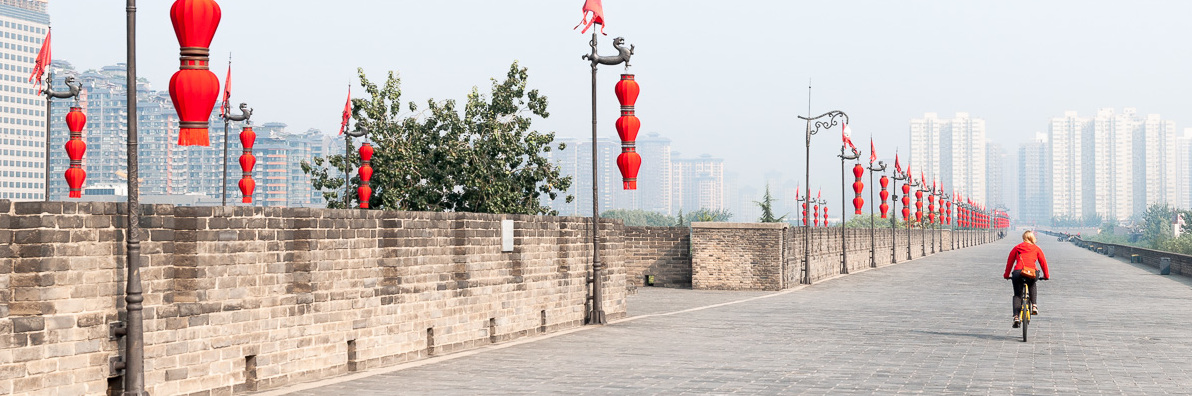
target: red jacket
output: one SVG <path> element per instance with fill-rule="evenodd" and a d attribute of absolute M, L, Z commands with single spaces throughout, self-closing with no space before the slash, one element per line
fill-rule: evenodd
<path fill-rule="evenodd" d="M 1003 277 L 1008 279 L 1013 270 L 1021 270 L 1026 264 L 1034 267 L 1037 260 L 1041 266 L 1043 274 L 1042 278 L 1049 278 L 1049 274 L 1046 259 L 1042 250 L 1037 246 L 1031 243 L 1023 242 L 1013 248 L 1009 255 Z"/>

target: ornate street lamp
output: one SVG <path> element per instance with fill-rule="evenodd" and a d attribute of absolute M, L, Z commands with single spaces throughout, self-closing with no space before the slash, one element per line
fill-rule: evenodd
<path fill-rule="evenodd" d="M 86 120 L 78 104 L 81 91 L 81 84 L 73 76 L 69 76 L 64 80 L 69 90 L 65 92 L 56 92 L 52 90 L 53 72 L 49 77 L 45 82 L 45 87 L 40 92 L 46 96 L 46 127 L 44 200 L 49 203 L 50 197 L 50 182 L 51 172 L 50 168 L 51 148 L 51 111 L 52 99 L 58 98 L 60 99 L 73 98 L 75 102 L 67 116 L 68 127 L 70 128 L 70 139 L 67 144 L 67 150 L 70 157 L 70 167 L 66 172 L 67 183 L 71 187 L 69 198 L 81 198 L 81 186 L 85 177 L 85 173 L 81 167 L 81 163 L 86 146 L 81 137 L 82 127 Z M 78 116 L 82 116 L 82 124 L 78 124 L 78 131 L 70 124 L 73 113 L 77 123 Z M 79 155 L 77 159 L 71 154 L 72 150 Z M 77 181 L 77 186 L 72 184 L 72 180 Z"/>
<path fill-rule="evenodd" d="M 884 172 L 880 180 L 882 189 L 880 196 L 882 201 L 881 208 L 882 218 L 886 218 L 886 212 L 889 206 L 885 203 L 888 196 L 886 189 L 889 183 L 888 179 L 884 174 L 886 167 L 883 161 L 878 161 L 876 168 L 872 160 L 873 156 L 871 154 L 871 161 L 868 167 L 870 179 L 870 185 L 873 186 L 873 174 L 876 172 Z M 871 243 L 871 268 L 876 268 L 876 233 L 875 229 L 876 224 L 873 201 L 873 192 L 874 188 L 870 187 L 870 203 L 871 215 L 870 225 Z"/>
<path fill-rule="evenodd" d="M 592 286 L 591 306 L 586 316 L 586 325 L 603 325 L 607 323 L 604 311 L 602 307 L 603 265 L 599 258 L 598 236 L 599 230 L 598 180 L 597 111 L 597 71 L 599 65 L 618 65 L 624 63 L 626 72 L 630 66 L 629 61 L 634 52 L 634 45 L 624 48 L 625 39 L 619 36 L 613 40 L 613 46 L 619 51 L 617 56 L 599 56 L 597 49 L 597 34 L 594 30 L 590 41 L 591 53 L 583 55 L 581 59 L 588 60 L 591 66 L 592 100 L 592 199 L 593 204 L 592 221 L 592 246 L 593 258 L 591 276 L 589 282 Z M 624 151 L 618 159 L 618 165 L 624 169 L 640 167 L 640 157 L 636 157 L 636 165 L 633 160 L 637 153 Z M 630 186 L 628 172 L 624 173 L 626 188 Z M 627 115 L 623 107 L 623 115 L 631 116 L 636 121 L 632 108 Z M 636 188 L 636 168 L 632 182 Z M 627 73 L 628 79 L 632 81 L 632 76 Z M 603 19 L 601 14 L 601 24 L 603 29 Z M 628 90 L 631 88 L 625 85 L 624 89 Z M 623 106 L 628 102 L 622 100 Z M 625 164 L 621 165 L 624 157 Z M 636 88 L 636 81 L 632 86 Z M 635 100 L 637 95 L 632 95 Z"/>
<path fill-rule="evenodd" d="M 825 113 L 815 117 L 807 117 L 799 116 L 797 117 L 806 121 L 805 136 L 805 151 L 806 157 L 805 180 L 805 184 L 810 185 L 809 177 L 810 173 L 810 149 L 811 137 L 819 132 L 822 128 L 832 128 L 840 124 L 842 118 L 845 125 L 849 124 L 849 119 L 846 113 L 837 110 Z M 801 283 L 810 285 L 809 262 L 810 228 L 806 223 L 804 226 L 804 246 L 803 277 Z M 807 189 L 806 201 L 811 202 L 810 189 Z M 828 120 L 820 121 L 815 121 L 826 117 Z M 812 128 L 812 121 L 814 121 L 815 129 Z"/>
<path fill-rule="evenodd" d="M 223 158 L 223 172 L 221 196 L 223 206 L 227 205 L 228 154 L 228 133 L 230 122 L 234 121 L 239 122 L 243 121 L 246 122 L 250 120 L 253 110 L 248 107 L 247 103 L 242 103 L 238 106 L 241 111 L 241 115 L 232 115 L 230 109 L 224 108 L 221 112 L 220 116 L 224 121 Z M 252 166 L 244 167 L 244 155 L 252 156 L 251 152 L 252 148 L 251 144 L 244 145 L 245 137 L 243 130 L 240 137 L 245 151 L 240 160 L 242 166 L 242 170 L 248 174 L 248 178 L 251 183 L 251 176 Z M 246 194 L 249 200 L 245 202 L 251 202 L 251 191 Z M 245 130 L 251 132 L 251 127 L 246 126 Z M 251 141 L 255 141 L 255 134 L 254 132 Z M 242 175 L 241 184 L 245 183 Z M 241 186 L 242 193 L 245 187 Z"/>
<path fill-rule="evenodd" d="M 849 155 L 846 151 L 847 146 L 842 144 L 841 149 L 841 154 L 837 156 L 841 158 L 842 164 L 842 194 L 841 198 L 842 202 L 842 218 L 840 234 L 841 236 L 841 274 L 848 274 L 847 253 L 847 232 L 845 211 L 846 203 L 846 193 L 845 186 L 847 183 L 846 166 L 846 162 L 850 160 L 856 160 L 860 158 L 860 152 L 854 147 Z M 848 135 L 847 130 L 849 129 L 847 123 L 843 127 L 846 140 Z M 825 226 L 827 222 L 826 209 L 825 209 Z M 859 169 L 862 169 L 859 163 L 855 166 Z M 856 212 L 860 213 L 859 207 Z M 860 183 L 859 180 L 854 183 Z"/>
<path fill-rule="evenodd" d="M 111 324 L 114 337 L 125 337 L 125 355 L 111 360 L 111 373 L 124 371 L 124 395 L 129 396 L 144 396 L 144 361 L 143 292 L 140 275 L 140 249 L 139 223 L 140 219 L 137 123 L 136 20 L 136 0 L 126 0 L 126 58 L 127 71 L 126 75 L 127 135 L 126 149 L 127 155 L 127 174 L 128 192 L 126 210 L 126 265 L 128 274 L 126 279 L 126 313 L 123 323 Z"/>
<path fill-rule="evenodd" d="M 911 202 L 911 193 L 913 189 L 919 186 L 910 174 L 909 168 L 906 175 L 902 178 L 906 180 L 902 186 L 903 194 L 903 202 L 904 206 L 903 213 L 905 223 L 906 221 L 907 239 L 907 248 L 908 260 L 913 259 L 911 248 L 912 239 L 911 236 L 912 219 Z"/>

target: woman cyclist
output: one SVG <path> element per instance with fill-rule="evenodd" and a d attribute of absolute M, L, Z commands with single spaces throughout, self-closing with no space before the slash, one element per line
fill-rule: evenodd
<path fill-rule="evenodd" d="M 1046 259 L 1043 252 L 1036 244 L 1036 239 L 1034 233 L 1028 230 L 1022 234 L 1023 242 L 1013 248 L 1009 255 L 1003 277 L 1012 280 L 1014 289 L 1013 308 L 1013 327 L 1018 328 L 1021 324 L 1019 316 L 1022 308 L 1024 285 L 1029 285 L 1031 289 L 1030 297 L 1031 315 L 1038 315 L 1037 301 L 1038 291 L 1036 287 L 1036 277 L 1022 277 L 1022 271 L 1024 267 L 1036 268 L 1036 261 L 1040 264 L 1042 272 L 1040 279 L 1049 280 L 1049 274 Z"/>

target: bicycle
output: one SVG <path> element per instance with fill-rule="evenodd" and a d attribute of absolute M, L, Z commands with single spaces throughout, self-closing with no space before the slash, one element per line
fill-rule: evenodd
<path fill-rule="evenodd" d="M 1022 302 L 1019 316 L 1021 323 L 1023 342 L 1028 342 L 1028 326 L 1030 321 L 1031 313 L 1033 306 L 1030 302 L 1030 292 L 1029 284 L 1024 283 L 1023 288 L 1024 292 L 1023 293 Z"/>

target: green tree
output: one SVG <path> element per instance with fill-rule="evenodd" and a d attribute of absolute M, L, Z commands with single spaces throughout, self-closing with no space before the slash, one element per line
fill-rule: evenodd
<path fill-rule="evenodd" d="M 628 226 L 657 226 L 661 227 L 674 226 L 676 222 L 676 218 L 661 213 L 639 210 L 616 209 L 603 212 L 600 216 L 604 218 L 620 219 Z"/>
<path fill-rule="evenodd" d="M 1171 222 L 1174 213 L 1171 207 L 1165 204 L 1151 204 L 1143 215 L 1143 237 L 1146 241 L 1145 243 L 1154 248 L 1158 248 L 1174 237 Z"/>
<path fill-rule="evenodd" d="M 891 228 L 891 221 L 895 222 L 895 227 L 905 227 L 905 224 L 900 221 L 889 219 L 891 218 L 882 219 L 880 215 L 857 215 L 848 220 L 845 224 L 845 227 L 852 228 L 869 228 L 873 227 L 880 228 Z"/>
<path fill-rule="evenodd" d="M 780 217 L 774 217 L 774 213 L 772 209 L 772 205 L 775 200 L 771 195 L 769 186 L 767 182 L 764 195 L 761 201 L 754 201 L 755 204 L 758 205 L 762 212 L 759 222 L 766 223 L 771 223 L 782 222 L 786 220 L 787 214 L 785 214 Z"/>
<path fill-rule="evenodd" d="M 402 114 L 400 79 L 391 71 L 382 87 L 368 79 L 362 69 L 358 69 L 360 80 L 370 98 L 352 100 L 352 116 L 358 128 L 367 130 L 374 147 L 371 207 L 402 210 L 529 214 L 558 214 L 541 202 L 544 197 L 555 199 L 571 186 L 571 177 L 561 177 L 558 167 L 543 155 L 555 149 L 553 133 L 542 133 L 531 129 L 532 116 L 548 117 L 546 97 L 527 87 L 528 72 L 514 61 L 503 80 L 492 79 L 490 93 L 484 94 L 474 87 L 461 111 L 454 100 L 437 101 L 430 99 L 422 112 L 413 101 L 407 104 L 408 113 Z M 303 171 L 312 176 L 312 186 L 323 193 L 331 208 L 353 207 L 357 191 L 350 187 L 344 195 L 344 170 L 355 170 L 361 163 L 350 140 L 347 156 L 334 155 L 303 163 Z M 354 176 L 349 180 L 351 186 L 359 185 L 358 177 Z M 575 198 L 566 196 L 567 203 Z M 558 150 L 566 148 L 559 143 Z"/>

